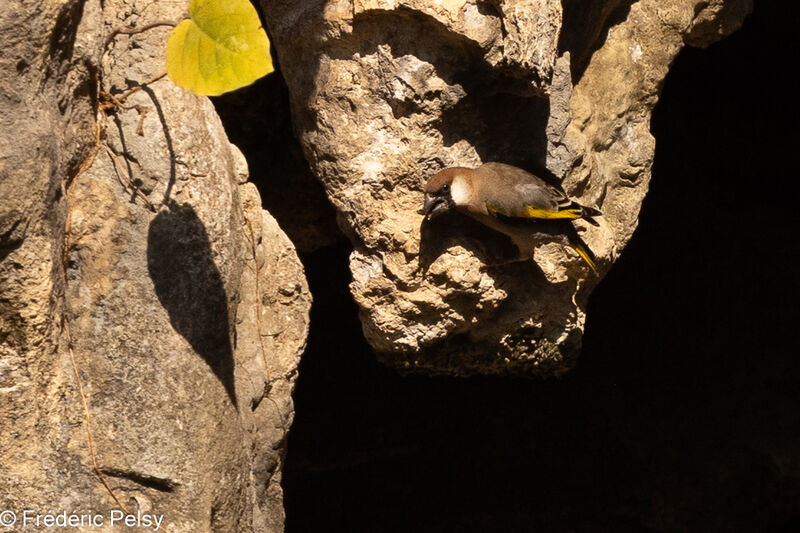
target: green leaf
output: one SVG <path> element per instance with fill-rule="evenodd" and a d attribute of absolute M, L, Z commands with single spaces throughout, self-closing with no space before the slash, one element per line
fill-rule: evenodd
<path fill-rule="evenodd" d="M 166 56 L 167 73 L 174 83 L 199 95 L 213 96 L 232 91 L 250 84 L 274 70 L 269 51 L 269 42 L 255 9 L 249 0 L 192 0 L 190 6 L 190 19 L 184 20 L 174 28 L 167 43 Z"/>

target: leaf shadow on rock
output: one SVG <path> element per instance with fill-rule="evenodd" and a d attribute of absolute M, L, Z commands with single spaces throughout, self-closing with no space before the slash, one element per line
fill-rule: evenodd
<path fill-rule="evenodd" d="M 206 362 L 223 385 L 231 401 L 235 405 L 233 348 L 230 335 L 227 297 L 221 274 L 213 259 L 210 241 L 204 225 L 190 204 L 177 205 L 173 203 L 168 210 L 162 210 L 151 222 L 148 233 L 147 257 L 149 274 L 160 302 L 167 312 L 172 326 Z"/>

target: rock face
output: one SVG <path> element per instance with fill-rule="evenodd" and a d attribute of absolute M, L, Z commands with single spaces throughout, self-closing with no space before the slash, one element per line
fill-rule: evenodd
<path fill-rule="evenodd" d="M 164 78 L 126 95 L 126 90 L 163 72 L 163 50 L 170 27 L 155 27 L 139 34 L 114 33 L 118 28 L 142 27 L 158 20 L 181 20 L 183 5 L 134 0 L 15 2 L 1 13 L 2 43 L 0 98 L 0 414 L 5 430 L 0 437 L 0 508 L 51 511 L 91 510 L 107 517 L 116 504 L 93 471 L 79 382 L 86 397 L 98 467 L 125 508 L 163 516 L 163 531 L 283 531 L 280 476 L 285 437 L 293 415 L 291 395 L 298 359 L 305 345 L 311 296 L 293 246 L 262 206 L 241 154 L 229 143 L 210 101 L 193 96 Z"/>
<path fill-rule="evenodd" d="M 485 161 L 502 161 L 555 177 L 574 199 L 604 211 L 599 227 L 579 226 L 583 238 L 598 257 L 601 275 L 610 268 L 632 235 L 648 185 L 654 148 L 648 121 L 669 65 L 683 45 L 705 46 L 735 30 L 752 7 L 750 0 L 608 0 L 442 1 L 395 0 L 269 0 L 262 3 L 292 98 L 294 123 L 309 162 L 338 212 L 340 225 L 353 243 L 351 292 L 360 307 L 364 334 L 385 362 L 402 369 L 455 374 L 526 372 L 552 376 L 570 368 L 580 347 L 587 297 L 599 279 L 570 251 L 554 245 L 541 246 L 532 261 L 484 271 L 480 266 L 507 252 L 508 242 L 457 215 L 421 228 L 422 183 L 435 172 L 446 166 L 476 166 Z"/>

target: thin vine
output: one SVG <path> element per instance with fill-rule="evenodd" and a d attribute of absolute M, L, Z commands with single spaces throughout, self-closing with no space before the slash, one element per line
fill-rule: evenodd
<path fill-rule="evenodd" d="M 86 425 L 88 448 L 93 471 L 116 504 L 127 514 L 128 510 L 112 488 L 98 464 L 90 410 L 74 349 L 74 344 L 70 327 L 68 299 L 68 276 L 72 210 L 71 194 L 72 186 L 79 176 L 92 167 L 103 143 L 105 131 L 105 118 L 107 113 L 116 109 L 125 108 L 125 100 L 133 93 L 165 77 L 165 72 L 124 92 L 117 96 L 102 90 L 100 70 L 94 72 L 94 81 L 98 98 L 95 121 L 94 141 L 90 150 L 73 175 L 68 177 L 65 186 L 65 196 L 67 204 L 67 212 L 64 229 L 64 237 L 62 255 L 62 279 L 64 294 L 64 309 L 61 319 L 61 328 L 66 338 L 68 351 L 84 414 Z M 156 27 L 176 24 L 169 22 L 158 22 L 136 29 L 126 28 L 114 30 L 105 41 L 103 55 L 117 34 L 130 34 L 139 33 Z M 122 179 L 113 153 L 106 147 L 118 178 Z M 145 197 L 146 205 L 153 211 L 152 205 Z M 139 196 L 144 197 L 139 190 L 135 189 Z"/>

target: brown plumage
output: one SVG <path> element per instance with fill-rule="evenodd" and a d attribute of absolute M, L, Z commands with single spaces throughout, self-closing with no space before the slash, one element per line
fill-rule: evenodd
<path fill-rule="evenodd" d="M 424 210 L 427 221 L 448 210 L 455 210 L 466 214 L 487 226 L 510 237 L 520 251 L 519 260 L 531 259 L 535 247 L 545 242 L 560 242 L 573 248 L 594 271 L 595 267 L 593 255 L 582 242 L 571 221 L 579 218 L 597 226 L 593 218 L 602 215 L 598 210 L 581 205 L 568 198 L 561 189 L 520 168 L 500 163 L 486 163 L 475 169 L 460 167 L 447 168 L 432 176 L 425 185 L 425 201 Z"/>

